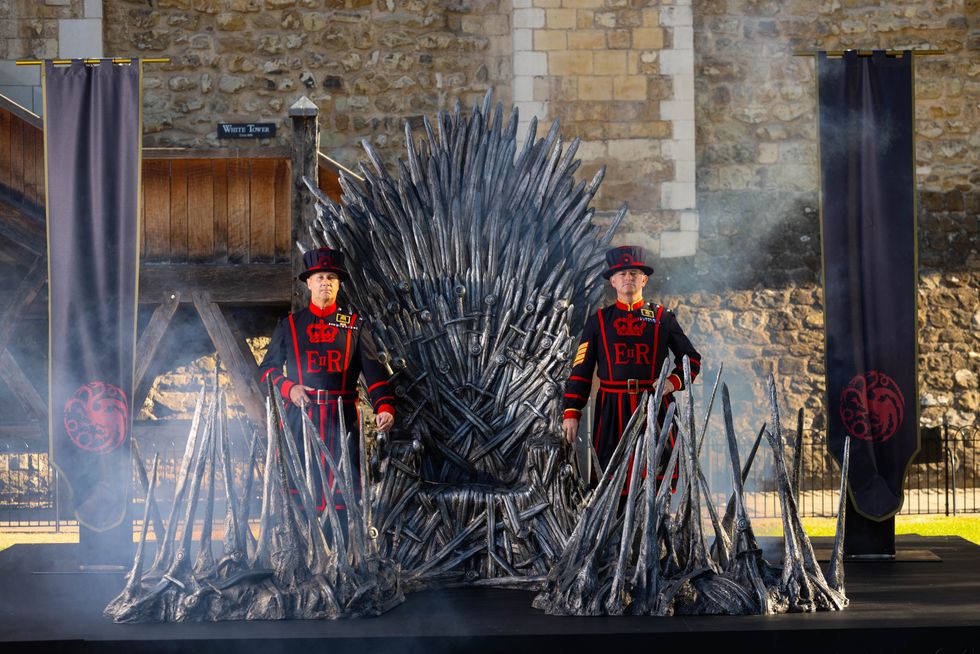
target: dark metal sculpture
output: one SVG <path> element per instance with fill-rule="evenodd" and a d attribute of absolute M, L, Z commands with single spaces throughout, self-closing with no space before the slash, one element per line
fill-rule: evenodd
<path fill-rule="evenodd" d="M 695 419 L 689 367 L 685 358 L 686 396 L 682 416 L 675 416 L 676 403 L 670 407 L 663 427 L 646 417 L 655 416 L 668 370 L 666 362 L 652 396 L 643 398 L 559 560 L 551 570 L 545 590 L 536 597 L 534 606 L 554 615 L 588 615 L 759 614 L 842 609 L 847 605 L 842 570 L 843 522 L 839 518 L 837 538 L 827 576 L 820 569 L 796 507 L 798 484 L 792 484 L 788 475 L 774 381 L 770 374 L 768 384 L 771 420 L 758 436 L 747 465 L 741 466 L 727 386 L 721 385 L 726 437 L 728 441 L 734 492 L 721 521 L 709 500 L 709 489 L 698 458 L 721 373 L 716 380 L 700 430 Z M 763 433 L 773 451 L 782 511 L 784 548 L 781 567 L 764 560 L 745 507 L 743 484 Z M 677 438 L 661 482 L 642 471 L 657 469 L 673 424 Z M 623 511 L 616 511 L 627 477 L 629 481 Z M 702 526 L 709 523 L 715 540 L 710 548 Z M 843 516 L 844 482 L 838 516 Z M 799 419 L 796 433 L 803 430 Z"/>
<path fill-rule="evenodd" d="M 734 490 L 722 516 L 712 504 L 698 457 L 722 374 L 714 384 L 701 425 L 696 422 L 689 368 L 684 364 L 688 391 L 660 426 L 655 419 L 667 373 L 666 363 L 651 397 L 641 402 L 605 471 L 596 471 L 599 486 L 589 493 L 575 468 L 571 448 L 559 437 L 560 397 L 577 329 L 600 296 L 604 249 L 626 210 L 621 209 L 601 235 L 589 207 L 604 173 L 601 169 L 589 184 L 574 183 L 576 139 L 565 149 L 555 124 L 543 139 L 535 140 L 535 121 L 519 153 L 516 142 L 517 111 L 505 126 L 500 104 L 491 114 L 489 94 L 481 107 L 438 115 L 436 130 L 424 119 L 425 136 L 416 146 L 406 125 L 407 157 L 391 177 L 375 151 L 365 143 L 374 170 L 361 166 L 363 181 L 342 175 L 343 204 L 334 204 L 316 189 L 318 220 L 310 235 L 315 244 L 345 249 L 357 263 L 347 289 L 368 318 L 399 403 L 398 434 L 379 434 L 354 463 L 344 438 L 338 454 L 326 449 L 308 419 L 301 434 L 290 434 L 279 395 L 271 392 L 266 438 L 251 441 L 242 483 L 235 485 L 222 394 L 200 395 L 168 519 L 161 520 L 154 498 L 157 462 L 146 480 L 146 515 L 133 569 L 123 590 L 104 612 L 118 622 L 352 617 L 378 614 L 402 601 L 406 592 L 439 585 L 470 584 L 539 589 L 533 605 L 555 615 L 770 613 L 844 608 L 841 517 L 829 572 L 820 571 L 797 510 L 803 415 L 798 416 L 795 461 L 788 472 L 773 379 L 769 379 L 770 418 L 742 465 L 726 386 L 721 391 Z M 763 437 L 774 453 L 785 529 L 782 567 L 764 561 L 745 508 L 743 486 Z M 219 478 L 227 501 L 221 554 L 216 559 L 212 533 Z M 312 498 L 330 495 L 328 470 L 348 510 L 341 516 L 330 501 L 319 513 Z M 663 483 L 643 474 L 663 459 L 671 428 L 677 431 Z M 158 546 L 153 563 L 146 567 L 146 532 L 152 523 Z M 261 512 L 255 525 L 249 515 L 254 486 L 261 483 Z"/>
<path fill-rule="evenodd" d="M 537 140 L 534 119 L 522 147 L 518 150 L 516 109 L 506 124 L 501 104 L 492 110 L 489 93 L 480 107 L 439 114 L 435 128 L 423 118 L 424 137 L 416 144 L 406 123 L 407 156 L 391 175 L 369 143 L 364 144 L 372 167 L 360 166 L 361 180 L 342 174 L 343 203 L 337 205 L 308 183 L 317 200 L 318 220 L 309 233 L 314 245 L 344 249 L 357 262 L 346 290 L 370 320 L 382 361 L 391 366 L 393 390 L 399 399 L 397 430 L 405 441 L 392 440 L 374 463 L 381 468 L 379 485 L 371 490 L 380 550 L 400 562 L 411 585 L 498 579 L 500 585 L 540 583 L 571 531 L 583 487 L 573 471 L 571 451 L 559 438 L 562 389 L 573 344 L 572 336 L 598 299 L 602 287 L 603 253 L 627 209 L 623 207 L 603 232 L 594 222 L 590 205 L 605 172 L 601 169 L 589 183 L 575 182 L 577 139 L 566 146 L 555 123 L 544 138 Z"/>
<path fill-rule="evenodd" d="M 122 593 L 106 607 L 104 614 L 117 622 L 209 621 L 242 619 L 337 618 L 380 614 L 404 600 L 398 566 L 378 556 L 361 515 L 362 507 L 345 447 L 338 462 L 318 438 L 312 425 L 305 426 L 303 435 L 290 434 L 278 393 L 268 407 L 266 443 L 253 439 L 242 490 L 236 489 L 226 426 L 223 393 L 214 392 L 206 409 L 202 388 L 180 470 L 173 505 L 163 533 L 156 529 L 157 555 L 152 565 L 145 570 L 147 532 L 155 506 L 156 461 L 147 487 L 144 521 L 134 564 Z M 349 508 L 343 525 L 332 502 L 327 502 L 322 513 L 315 510 L 315 490 L 328 487 L 327 474 L 319 465 L 308 465 L 317 458 L 324 460 Z M 219 474 L 224 486 L 226 512 L 221 556 L 215 560 L 212 536 Z M 249 505 L 255 477 L 262 483 L 261 507 L 256 536 L 249 524 Z"/>

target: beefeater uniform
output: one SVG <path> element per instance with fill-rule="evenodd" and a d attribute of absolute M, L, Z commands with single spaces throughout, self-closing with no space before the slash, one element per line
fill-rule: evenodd
<path fill-rule="evenodd" d="M 664 362 L 671 352 L 674 356 L 675 368 L 668 377 L 679 390 L 684 388 L 682 356 L 689 356 L 692 379 L 700 372 L 701 357 L 682 330 L 673 312 L 661 305 L 641 300 L 630 306 L 617 300 L 614 304 L 599 310 L 587 319 L 566 386 L 564 398 L 564 418 L 578 419 L 591 394 L 593 373 L 598 365 L 599 384 L 593 414 L 593 441 L 602 469 L 606 467 L 630 418 L 637 407 L 643 392 L 652 390 Z M 609 268 L 604 275 L 607 279 L 617 271 L 636 267 L 648 275 L 654 270 L 643 262 L 643 248 L 626 246 L 610 250 L 606 255 Z M 672 394 L 665 394 L 658 412 L 658 422 L 662 423 L 668 407 L 674 400 Z M 665 465 L 670 451 L 667 447 L 661 465 Z"/>
<path fill-rule="evenodd" d="M 377 349 L 366 320 L 355 311 L 334 304 L 321 309 L 313 303 L 279 321 L 272 336 L 268 350 L 260 365 L 260 379 L 264 386 L 268 378 L 285 400 L 287 421 L 302 453 L 302 410 L 290 401 L 289 394 L 294 385 L 299 384 L 316 389 L 307 392 L 310 400 L 305 410 L 319 432 L 319 437 L 327 446 L 339 464 L 341 451 L 338 414 L 338 397 L 343 400 L 345 426 L 351 435 L 349 446 L 352 470 L 359 479 L 360 465 L 360 425 L 357 384 L 360 376 L 364 376 L 370 401 L 376 413 L 387 412 L 394 415 L 394 399 L 389 390 L 387 369 L 378 361 Z M 348 276 L 343 266 L 343 254 L 338 251 L 322 248 L 309 251 L 303 256 L 308 269 L 299 277 L 303 280 L 316 271 L 336 271 L 343 281 Z M 335 508 L 345 508 L 339 492 L 335 489 Z M 322 511 L 326 506 L 320 490 L 318 496 L 318 510 Z M 334 487 L 333 473 L 327 470 L 330 487 Z M 321 460 L 321 467 L 327 468 L 325 460 Z"/>

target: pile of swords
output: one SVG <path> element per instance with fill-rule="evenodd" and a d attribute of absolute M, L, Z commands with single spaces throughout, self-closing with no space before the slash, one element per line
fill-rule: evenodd
<path fill-rule="evenodd" d="M 361 180 L 341 174 L 342 202 L 338 205 L 307 183 L 317 200 L 317 221 L 309 230 L 314 245 L 343 249 L 354 262 L 346 290 L 359 310 L 369 317 L 380 360 L 391 368 L 393 388 L 399 401 L 397 427 L 425 447 L 421 473 L 426 480 L 442 483 L 510 484 L 526 481 L 525 444 L 535 434 L 558 432 L 563 382 L 573 343 L 570 333 L 581 325 L 601 293 L 604 250 L 627 209 L 624 205 L 601 236 L 590 205 L 605 172 L 601 169 L 589 183 L 575 182 L 577 138 L 565 147 L 555 123 L 544 138 L 536 140 L 536 120 L 532 120 L 521 150 L 517 151 L 517 109 L 506 124 L 500 103 L 491 112 L 491 95 L 464 116 L 458 103 L 453 112 L 440 112 L 434 126 L 424 118 L 424 137 L 415 144 L 410 126 L 406 122 L 407 159 L 398 161 L 393 176 L 368 142 L 363 143 L 372 167 L 360 165 Z"/>
<path fill-rule="evenodd" d="M 345 438 L 336 460 L 307 418 L 301 435 L 290 434 L 279 393 L 270 393 L 265 444 L 256 436 L 251 442 L 243 488 L 236 488 L 227 428 L 224 395 L 215 389 L 207 406 L 202 388 L 181 464 L 172 509 L 164 526 L 154 498 L 157 481 L 158 458 L 146 480 L 145 513 L 134 563 L 122 592 L 106 608 L 104 614 L 117 622 L 158 622 L 272 619 L 330 619 L 380 614 L 403 601 L 398 566 L 379 556 L 370 535 Z M 215 559 L 213 536 L 216 489 L 221 477 L 226 505 L 221 556 Z M 261 506 L 256 535 L 250 525 L 250 501 L 256 479 L 261 483 Z M 348 509 L 342 518 L 331 500 L 316 508 L 317 493 L 331 499 L 337 491 Z M 148 526 L 154 523 L 156 554 L 152 564 L 146 565 Z M 334 487 L 329 489 L 327 471 L 333 472 Z M 340 409 L 341 433 L 346 433 Z M 146 472 L 137 454 L 138 467 Z M 325 461 L 326 470 L 316 460 Z"/>
<path fill-rule="evenodd" d="M 555 615 L 586 615 L 765 614 L 843 609 L 849 603 L 844 593 L 842 559 L 844 498 L 850 442 L 846 441 L 836 537 L 827 574 L 821 570 L 797 509 L 802 433 L 802 414 L 798 417 L 793 482 L 787 470 L 785 448 L 773 377 L 767 379 L 771 421 L 761 429 L 745 465 L 741 465 L 727 386 L 722 385 L 723 412 L 730 457 L 733 492 L 722 518 L 710 501 L 710 490 L 698 459 L 721 376 L 719 371 L 701 427 L 696 423 L 689 364 L 685 356 L 686 398 L 683 415 L 674 420 L 676 403 L 671 405 L 661 428 L 652 417 L 657 415 L 668 370 L 666 361 L 653 394 L 640 403 L 556 565 L 550 571 L 545 589 L 535 598 L 534 606 Z M 772 451 L 777 475 L 783 527 L 783 557 L 778 567 L 764 560 L 744 504 L 744 484 L 763 435 Z M 672 424 L 677 436 L 663 475 L 643 474 L 657 469 L 671 436 Z M 704 525 L 710 523 L 714 538 L 710 548 Z"/>
<path fill-rule="evenodd" d="M 378 543 L 386 557 L 398 561 L 403 573 L 403 586 L 406 591 L 439 586 L 465 584 L 532 589 L 540 588 L 552 564 L 560 553 L 580 514 L 583 490 L 580 479 L 569 461 L 570 447 L 556 447 L 545 439 L 537 438 L 527 445 L 527 483 L 510 488 L 490 487 L 477 484 L 444 484 L 422 483 L 418 474 L 420 448 L 406 447 L 383 458 L 380 481 L 371 488 L 377 531 L 387 536 Z"/>

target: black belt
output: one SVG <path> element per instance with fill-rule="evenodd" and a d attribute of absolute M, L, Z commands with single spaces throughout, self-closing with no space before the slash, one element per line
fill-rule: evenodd
<path fill-rule="evenodd" d="M 619 381 L 613 380 L 604 380 L 600 379 L 600 390 L 609 393 L 617 393 L 621 394 L 626 393 L 634 395 L 638 394 L 643 391 L 652 391 L 656 383 L 654 380 L 636 379 L 631 379 Z"/>

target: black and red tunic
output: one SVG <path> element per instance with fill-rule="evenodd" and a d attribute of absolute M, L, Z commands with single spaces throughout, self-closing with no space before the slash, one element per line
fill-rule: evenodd
<path fill-rule="evenodd" d="M 321 309 L 311 303 L 308 308 L 293 313 L 279 322 L 271 339 L 268 350 L 260 365 L 260 379 L 263 384 L 270 378 L 285 400 L 287 419 L 295 437 L 299 439 L 302 433 L 302 419 L 299 408 L 289 402 L 289 392 L 297 383 L 315 389 L 307 392 L 312 402 L 307 406 L 307 413 L 319 430 L 321 439 L 337 458 L 339 454 L 337 398 L 343 398 L 345 424 L 349 432 L 355 436 L 350 443 L 352 471 L 359 471 L 359 418 L 357 385 L 360 375 L 364 375 L 370 400 L 375 411 L 394 413 L 394 399 L 389 390 L 387 371 L 378 360 L 377 349 L 367 324 L 358 314 L 340 309 L 335 304 Z M 324 509 L 322 496 L 319 509 Z M 338 494 L 338 508 L 342 508 Z"/>
<path fill-rule="evenodd" d="M 651 391 L 669 351 L 673 353 L 675 366 L 669 377 L 679 390 L 684 387 L 682 357 L 689 356 L 692 379 L 699 373 L 702 359 L 678 324 L 674 313 L 661 305 L 639 301 L 630 306 L 617 300 L 615 304 L 599 310 L 587 319 L 565 391 L 564 417 L 578 419 L 591 394 L 593 375 L 597 365 L 599 384 L 593 414 L 593 441 L 601 466 L 605 468 L 622 434 L 644 391 Z M 666 394 L 658 415 L 661 421 L 673 397 Z"/>

